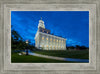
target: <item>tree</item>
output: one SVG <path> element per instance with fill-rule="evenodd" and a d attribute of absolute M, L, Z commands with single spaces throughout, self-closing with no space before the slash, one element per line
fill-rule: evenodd
<path fill-rule="evenodd" d="M 80 46 L 78 45 L 76 45 L 76 49 L 79 50 L 80 50 Z"/>
<path fill-rule="evenodd" d="M 69 49 L 74 50 L 76 48 L 74 46 L 71 46 L 67 47 L 68 51 Z"/>
<path fill-rule="evenodd" d="M 23 45 L 22 37 L 16 32 L 18 31 L 12 30 L 11 33 L 11 46 L 13 50 L 17 49 L 18 50 L 22 49 Z"/>
<path fill-rule="evenodd" d="M 12 30 L 11 34 L 12 32 L 11 37 L 11 46 L 12 50 L 20 50 L 18 51 L 23 50 L 25 50 L 27 48 L 33 50 L 35 48 L 32 44 L 31 46 L 31 41 L 29 39 L 28 44 L 27 46 L 26 41 L 23 40 L 21 36 L 16 32 L 18 31 Z"/>
<path fill-rule="evenodd" d="M 82 46 L 81 45 L 80 50 L 86 50 L 88 48 L 84 46 Z"/>
<path fill-rule="evenodd" d="M 18 41 L 16 40 L 22 40 L 22 37 L 16 32 L 18 31 L 12 30 L 11 32 L 11 36 L 15 39 L 14 40 Z"/>

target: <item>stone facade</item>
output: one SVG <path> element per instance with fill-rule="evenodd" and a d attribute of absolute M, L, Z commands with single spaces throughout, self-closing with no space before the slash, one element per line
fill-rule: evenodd
<path fill-rule="evenodd" d="M 53 35 L 50 34 L 50 30 L 45 29 L 44 20 L 43 23 L 42 23 L 42 19 L 38 21 L 41 21 L 41 22 L 39 22 L 39 24 L 38 24 L 38 30 L 35 37 L 35 47 L 37 47 L 38 49 L 42 49 L 42 50 L 66 50 L 66 39 L 64 38 Z M 41 23 L 42 23 L 42 24 Z"/>

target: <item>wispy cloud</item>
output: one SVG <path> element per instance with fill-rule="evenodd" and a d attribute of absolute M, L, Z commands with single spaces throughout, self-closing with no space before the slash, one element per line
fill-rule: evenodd
<path fill-rule="evenodd" d="M 71 46 L 74 45 L 72 46 L 78 45 L 82 45 L 89 46 L 89 12 L 87 11 L 63 11 L 59 12 L 53 11 L 12 11 L 11 16 L 11 25 L 13 26 L 12 29 L 14 29 L 24 38 L 22 39 L 27 39 L 31 40 L 32 44 L 33 43 L 35 42 L 34 38 L 38 28 L 38 24 L 41 16 L 42 16 L 43 20 L 45 23 L 46 28 L 52 31 L 50 32 L 53 33 L 55 35 L 65 37 L 67 40 L 67 45 Z"/>

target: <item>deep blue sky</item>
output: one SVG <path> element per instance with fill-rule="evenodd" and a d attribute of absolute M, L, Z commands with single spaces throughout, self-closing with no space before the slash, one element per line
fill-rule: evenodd
<path fill-rule="evenodd" d="M 35 42 L 34 38 L 38 28 L 38 24 L 41 17 L 42 17 L 43 20 L 46 28 L 52 31 L 50 32 L 54 34 L 54 35 L 61 36 L 65 38 L 67 38 L 67 42 L 66 40 L 67 46 L 73 46 L 78 45 L 82 46 L 83 45 L 87 47 L 89 47 L 89 12 L 87 11 L 11 11 L 11 25 L 13 25 L 12 29 L 16 30 L 24 40 L 29 40 L 33 43 L 35 43 Z"/>

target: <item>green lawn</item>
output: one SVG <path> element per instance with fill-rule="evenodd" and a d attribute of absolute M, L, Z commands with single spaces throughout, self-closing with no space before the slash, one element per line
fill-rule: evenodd
<path fill-rule="evenodd" d="M 80 50 L 82 51 L 78 50 L 71 51 L 61 50 L 44 50 L 40 51 L 32 51 L 35 53 L 46 55 L 55 56 L 59 57 L 72 58 L 85 59 L 89 59 L 89 51 L 87 50 Z M 39 57 L 34 56 L 30 55 L 26 56 L 27 55 L 18 55 L 18 53 L 12 53 L 11 58 L 11 62 L 14 63 L 79 63 L 77 62 L 66 61 L 62 61 L 51 59 L 50 59 Z"/>
<path fill-rule="evenodd" d="M 14 53 L 11 55 L 11 61 L 12 63 L 71 63 L 70 61 L 59 61 L 59 60 L 53 60 L 53 59 L 41 58 L 41 57 L 31 56 L 31 55 L 26 56 L 26 55 L 18 55 L 18 53 Z M 73 62 L 72 63 L 73 63 Z"/>
<path fill-rule="evenodd" d="M 89 50 L 75 50 L 71 51 L 65 50 L 43 50 L 41 51 L 32 51 L 35 53 L 46 55 L 54 56 L 68 58 L 72 58 L 85 59 L 89 59 Z"/>

